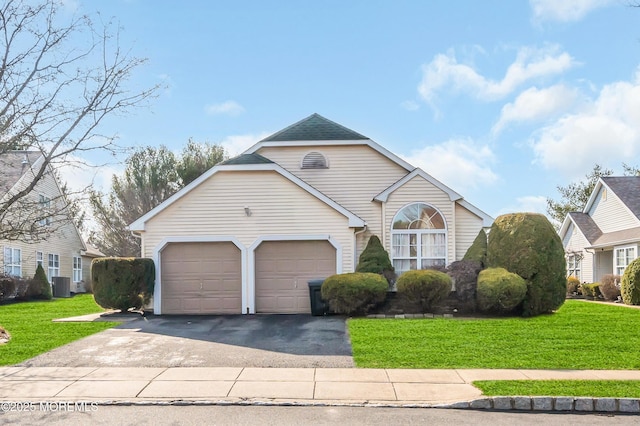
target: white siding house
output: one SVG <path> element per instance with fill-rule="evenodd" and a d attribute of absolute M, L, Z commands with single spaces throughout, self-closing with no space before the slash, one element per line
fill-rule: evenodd
<path fill-rule="evenodd" d="M 380 238 L 398 271 L 448 264 L 462 257 L 480 230 L 491 225 L 493 219 L 464 200 L 462 196 L 421 170 L 412 166 L 367 137 L 314 114 L 257 143 L 240 156 L 217 165 L 169 199 L 130 225 L 130 229 L 142 238 L 142 256 L 154 258 L 157 268 L 153 307 L 155 313 L 284 313 L 309 311 L 308 281 L 337 273 L 354 271 L 360 254 L 373 234 Z"/>
<path fill-rule="evenodd" d="M 627 265 L 639 255 L 640 243 L 640 177 L 603 177 L 597 183 L 583 212 L 571 212 L 565 219 L 560 230 L 560 235 L 566 252 L 568 274 L 575 276 L 583 282 L 598 282 L 604 275 L 611 274 L 622 275 Z"/>
<path fill-rule="evenodd" d="M 42 227 L 47 237 L 33 241 L 22 239 L 1 240 L 0 263 L 5 274 L 28 278 L 34 275 L 38 264 L 42 265 L 50 281 L 55 277 L 69 277 L 72 291 L 82 291 L 83 273 L 90 266 L 81 260 L 86 247 L 76 227 L 66 213 L 66 208 L 60 187 L 53 173 L 49 169 L 26 197 L 30 211 L 20 211 L 18 215 L 24 219 L 35 221 L 35 226 Z M 30 151 L 11 151 L 0 155 L 0 197 L 6 197 L 25 187 L 43 163 L 42 153 Z M 40 209 L 51 212 L 50 217 L 30 209 Z M 4 220 L 15 220 L 12 215 Z"/>

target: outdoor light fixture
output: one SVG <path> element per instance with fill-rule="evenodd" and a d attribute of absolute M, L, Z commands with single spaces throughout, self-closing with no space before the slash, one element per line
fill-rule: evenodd
<path fill-rule="evenodd" d="M 244 207 L 244 211 L 247 217 L 251 216 L 251 211 L 249 207 L 247 206 Z"/>

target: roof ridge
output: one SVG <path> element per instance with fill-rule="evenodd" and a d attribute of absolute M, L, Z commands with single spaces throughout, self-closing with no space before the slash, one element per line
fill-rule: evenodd
<path fill-rule="evenodd" d="M 317 113 L 314 113 L 309 116 L 300 120 L 273 134 L 261 140 L 260 142 L 277 141 L 325 140 L 367 140 L 369 138 L 342 125 L 326 118 Z"/>

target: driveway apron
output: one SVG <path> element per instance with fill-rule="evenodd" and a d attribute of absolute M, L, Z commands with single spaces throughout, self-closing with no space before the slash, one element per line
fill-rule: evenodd
<path fill-rule="evenodd" d="M 217 316 L 157 316 L 149 315 L 82 339 L 23 362 L 22 366 L 125 367 L 330 367 L 354 367 L 351 348 L 344 317 L 317 317 L 306 315 L 249 315 Z"/>

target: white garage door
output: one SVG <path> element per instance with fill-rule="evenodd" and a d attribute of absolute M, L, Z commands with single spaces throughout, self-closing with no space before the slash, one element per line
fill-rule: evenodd
<path fill-rule="evenodd" d="M 241 287 L 241 254 L 240 249 L 230 242 L 182 242 L 169 244 L 161 251 L 161 273 L 162 297 L 161 306 L 163 314 L 242 314 Z"/>
<path fill-rule="evenodd" d="M 256 295 L 255 305 L 257 313 L 310 313 L 310 305 L 308 285 L 309 280 L 327 277 L 336 273 L 336 249 L 327 241 L 268 241 L 260 244 L 255 253 L 256 271 L 255 291 Z"/>

